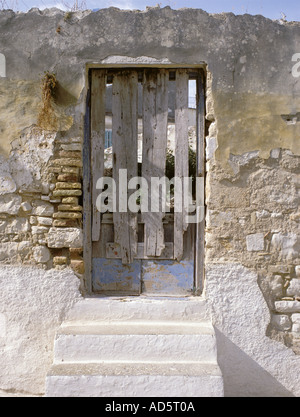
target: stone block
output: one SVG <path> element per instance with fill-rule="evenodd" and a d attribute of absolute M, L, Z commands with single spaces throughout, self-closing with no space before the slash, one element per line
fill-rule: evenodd
<path fill-rule="evenodd" d="M 275 148 L 277 149 L 272 149 L 270 153 L 270 158 L 274 159 L 278 159 L 279 158 L 281 153 L 281 149 L 279 148 Z"/>
<path fill-rule="evenodd" d="M 57 190 L 54 190 L 53 192 L 53 196 L 56 197 L 73 197 L 80 196 L 82 195 L 82 191 L 77 189 L 61 189 Z"/>
<path fill-rule="evenodd" d="M 23 241 L 18 244 L 18 254 L 22 256 L 20 257 L 25 257 L 31 253 L 32 247 L 32 242 L 30 241 Z"/>
<path fill-rule="evenodd" d="M 82 206 L 76 205 L 64 204 L 62 204 L 58 206 L 58 210 L 61 211 L 82 211 Z"/>
<path fill-rule="evenodd" d="M 11 234 L 17 234 L 29 232 L 31 229 L 28 219 L 24 218 L 16 218 L 18 219 L 14 219 L 10 224 L 9 223 L 6 229 L 6 233 Z"/>
<path fill-rule="evenodd" d="M 17 255 L 18 251 L 18 245 L 20 245 L 16 242 L 6 242 L 4 243 L 0 243 L 0 262 L 5 260 L 9 259 L 9 260 Z"/>
<path fill-rule="evenodd" d="M 275 308 L 277 312 L 282 313 L 300 313 L 300 302 L 298 301 L 276 301 L 275 304 Z"/>
<path fill-rule="evenodd" d="M 291 317 L 292 323 L 295 324 L 300 324 L 300 314 L 293 314 Z"/>
<path fill-rule="evenodd" d="M 82 275 L 83 273 L 84 275 L 84 261 L 82 260 L 71 260 L 71 267 L 74 271 L 75 272 Z"/>
<path fill-rule="evenodd" d="M 79 181 L 78 175 L 72 174 L 62 174 L 57 177 L 57 181 L 62 182 L 68 182 L 75 183 Z"/>
<path fill-rule="evenodd" d="M 1 154 L 0 157 L 0 195 L 9 194 L 13 193 L 17 190 L 16 184 L 11 175 L 9 163 Z"/>
<path fill-rule="evenodd" d="M 82 219 L 82 213 L 76 212 L 56 212 L 58 213 L 54 213 L 53 217 L 56 219 L 72 219 L 70 220 L 78 219 Z"/>
<path fill-rule="evenodd" d="M 295 268 L 295 272 L 297 277 L 300 278 L 300 266 L 296 266 Z"/>
<path fill-rule="evenodd" d="M 79 257 L 81 256 L 83 252 L 83 248 L 70 248 L 69 251 L 70 251 L 70 255 L 74 258 Z"/>
<path fill-rule="evenodd" d="M 53 264 L 56 265 L 66 265 L 68 262 L 68 258 L 65 256 L 57 256 L 53 258 Z"/>
<path fill-rule="evenodd" d="M 272 319 L 271 321 L 273 325 L 277 330 L 282 331 L 287 331 L 291 330 L 292 326 L 292 323 L 290 318 L 286 315 L 272 315 Z"/>
<path fill-rule="evenodd" d="M 275 233 L 272 238 L 271 243 L 271 250 L 279 252 L 281 252 L 283 257 L 289 260 L 290 260 L 298 256 L 299 252 L 298 252 L 300 245 L 300 237 L 295 234 L 289 234 Z"/>
<path fill-rule="evenodd" d="M 29 221 L 30 224 L 34 226 L 36 226 L 38 223 L 37 217 L 35 216 L 30 216 Z"/>
<path fill-rule="evenodd" d="M 27 213 L 31 211 L 32 209 L 32 207 L 30 203 L 28 202 L 23 202 L 21 205 L 22 210 Z"/>
<path fill-rule="evenodd" d="M 61 173 L 62 169 L 60 166 L 50 166 L 52 167 L 48 167 L 48 172 L 51 173 L 57 174 Z"/>
<path fill-rule="evenodd" d="M 51 254 L 48 248 L 44 246 L 37 246 L 32 249 L 33 257 L 33 259 L 38 263 L 47 263 L 51 258 Z"/>
<path fill-rule="evenodd" d="M 75 182 L 76 183 L 66 182 L 57 182 L 56 185 L 56 189 L 81 189 L 81 183 Z"/>
<path fill-rule="evenodd" d="M 300 335 L 300 323 L 298 324 L 294 324 L 292 327 L 292 332 L 298 335 Z"/>
<path fill-rule="evenodd" d="M 292 279 L 290 282 L 290 284 L 287 290 L 287 295 L 290 296 L 300 296 L 300 279 Z"/>
<path fill-rule="evenodd" d="M 33 204 L 33 207 L 32 214 L 37 216 L 46 217 L 50 217 L 53 215 L 54 211 L 54 207 L 50 203 L 43 201 L 33 201 L 32 206 Z"/>
<path fill-rule="evenodd" d="M 284 285 L 283 279 L 280 275 L 276 275 L 270 280 L 270 284 L 269 284 L 271 292 L 274 297 L 281 298 L 283 295 L 283 283 Z"/>
<path fill-rule="evenodd" d="M 81 152 L 77 151 L 67 151 L 63 150 L 59 152 L 59 157 L 66 158 L 79 158 L 80 160 L 81 156 Z"/>
<path fill-rule="evenodd" d="M 51 217 L 37 217 L 38 224 L 42 226 L 52 226 L 53 220 L 53 218 Z"/>
<path fill-rule="evenodd" d="M 213 158 L 216 151 L 218 147 L 217 139 L 214 137 L 207 137 L 206 140 L 206 159 L 209 160 Z"/>
<path fill-rule="evenodd" d="M 83 233 L 81 229 L 75 228 L 60 228 L 52 227 L 49 231 L 47 238 L 48 246 L 50 248 L 81 248 L 83 245 Z"/>
<path fill-rule="evenodd" d="M 264 236 L 264 234 L 260 233 L 256 234 L 252 234 L 247 236 L 246 237 L 247 250 L 250 252 L 263 251 L 265 247 Z"/>
<path fill-rule="evenodd" d="M 78 198 L 76 197 L 66 197 L 68 198 L 63 198 L 62 200 L 62 204 L 73 205 L 78 205 Z"/>
<path fill-rule="evenodd" d="M 22 203 L 22 199 L 21 196 L 13 194 L 6 194 L 0 196 L 0 213 L 3 213 L 11 215 L 17 215 L 20 209 Z"/>
<path fill-rule="evenodd" d="M 63 167 L 62 170 L 63 173 L 75 174 L 78 175 L 79 173 L 79 168 L 77 167 Z"/>
<path fill-rule="evenodd" d="M 78 167 L 82 167 L 82 163 L 81 159 L 65 158 L 59 158 L 61 159 L 56 159 L 52 161 L 52 165 L 55 166 L 69 166 Z"/>
<path fill-rule="evenodd" d="M 75 229 L 78 225 L 77 220 L 59 219 L 55 219 L 53 222 L 53 227 L 75 227 Z"/>

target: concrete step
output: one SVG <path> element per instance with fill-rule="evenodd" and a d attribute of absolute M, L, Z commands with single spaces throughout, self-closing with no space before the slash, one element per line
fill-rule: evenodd
<path fill-rule="evenodd" d="M 114 361 L 159 362 L 169 361 L 173 362 L 192 361 L 217 362 L 217 358 L 215 334 L 213 328 L 209 322 L 196 323 L 192 322 L 159 322 L 104 322 L 79 324 L 76 322 L 64 324 L 56 335 L 54 350 L 54 363 L 74 363 Z"/>
<path fill-rule="evenodd" d="M 208 319 L 205 299 L 201 297 L 153 297 L 141 296 L 139 297 L 101 297 L 87 298 L 80 301 L 72 308 L 65 319 L 65 323 L 79 322 L 86 323 L 84 322 L 125 321 L 137 321 L 141 320 L 166 321 L 182 321 L 197 322 Z"/>
<path fill-rule="evenodd" d="M 194 362 L 186 363 L 126 363 L 106 363 L 72 364 L 54 365 L 48 375 L 46 381 L 46 397 L 169 397 L 224 397 L 223 380 L 219 367 L 215 364 Z"/>
<path fill-rule="evenodd" d="M 180 397 L 223 397 L 223 379 L 217 363 L 216 341 L 214 329 L 208 319 L 205 300 L 200 297 L 187 297 L 183 298 L 169 297 L 152 298 L 146 297 L 99 297 L 81 300 L 71 310 L 56 335 L 54 350 L 54 362 L 46 380 L 46 396 L 51 397 Z"/>

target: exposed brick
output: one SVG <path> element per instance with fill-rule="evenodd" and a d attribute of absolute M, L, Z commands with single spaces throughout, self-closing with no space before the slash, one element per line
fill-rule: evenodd
<path fill-rule="evenodd" d="M 76 205 L 64 204 L 62 204 L 58 206 L 58 210 L 61 211 L 82 211 L 82 206 Z"/>
<path fill-rule="evenodd" d="M 82 260 L 71 260 L 71 267 L 74 271 L 75 272 L 82 275 L 83 273 L 84 275 L 84 261 Z"/>
<path fill-rule="evenodd" d="M 79 176 L 74 174 L 60 174 L 57 179 L 57 181 L 62 182 L 70 182 L 75 183 L 73 182 L 78 182 L 79 178 Z"/>
<path fill-rule="evenodd" d="M 70 255 L 72 259 L 77 259 L 81 257 L 83 252 L 83 248 L 70 248 L 69 251 L 70 251 Z"/>
<path fill-rule="evenodd" d="M 82 163 L 81 159 L 69 158 L 63 158 L 59 159 L 55 159 L 51 161 L 52 166 L 65 166 L 78 167 L 82 167 Z"/>
<path fill-rule="evenodd" d="M 59 152 L 59 156 L 65 158 L 81 158 L 81 152 L 75 151 L 68 151 L 64 150 Z"/>
<path fill-rule="evenodd" d="M 53 173 L 56 174 L 54 173 L 58 174 L 61 173 L 62 170 L 60 166 L 51 166 L 53 167 L 49 167 L 48 170 L 49 173 Z"/>
<path fill-rule="evenodd" d="M 62 170 L 63 173 L 66 173 L 77 174 L 78 176 L 79 172 L 79 168 L 75 167 L 63 167 Z"/>
<path fill-rule="evenodd" d="M 63 198 L 62 200 L 62 204 L 73 205 L 78 205 L 78 198 L 76 197 L 66 197 L 68 198 Z"/>
<path fill-rule="evenodd" d="M 82 191 L 81 190 L 73 189 L 61 189 L 57 190 L 54 190 L 53 192 L 53 196 L 55 197 L 59 197 L 76 196 L 80 196 L 82 195 Z"/>
<path fill-rule="evenodd" d="M 78 226 L 77 221 L 77 220 L 59 219 L 58 221 L 57 219 L 53 221 L 53 226 L 56 227 L 76 227 Z"/>
<path fill-rule="evenodd" d="M 82 214 L 77 212 L 72 213 L 68 212 L 56 212 L 58 213 L 54 213 L 53 217 L 56 219 L 80 219 L 82 218 Z"/>
<path fill-rule="evenodd" d="M 77 182 L 71 183 L 73 182 L 57 182 L 56 185 L 56 189 L 81 189 L 81 183 Z"/>
<path fill-rule="evenodd" d="M 53 261 L 54 265 L 63 265 L 68 263 L 68 258 L 64 256 L 57 256 L 53 258 Z"/>

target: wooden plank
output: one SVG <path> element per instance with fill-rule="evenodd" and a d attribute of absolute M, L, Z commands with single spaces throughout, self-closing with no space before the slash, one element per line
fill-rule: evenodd
<path fill-rule="evenodd" d="M 156 70 L 151 70 L 145 70 L 143 88 L 143 146 L 142 175 L 147 181 L 150 187 L 152 177 L 156 177 L 161 178 L 165 176 L 165 171 L 167 143 L 168 111 L 168 87 L 169 75 L 166 69 Z M 154 195 L 148 194 L 148 212 L 142 215 L 144 227 L 145 257 L 151 257 L 160 256 L 165 248 L 163 220 L 164 214 L 162 211 L 162 197 L 161 193 Z M 158 206 L 153 206 L 155 200 Z"/>
<path fill-rule="evenodd" d="M 138 77 L 136 71 L 122 71 L 114 75 L 113 84 L 112 111 L 113 116 L 112 125 L 113 161 L 113 177 L 116 183 L 117 195 L 120 195 L 119 191 L 123 192 L 124 202 L 119 201 L 118 209 L 114 216 L 114 230 L 115 242 L 119 244 L 121 248 L 122 264 L 128 264 L 132 263 L 137 251 L 137 233 L 138 229 L 137 220 L 137 214 L 128 211 L 127 203 L 130 193 L 127 194 L 127 185 L 131 178 L 136 177 L 138 173 L 137 156 L 138 114 Z M 124 171 L 119 170 L 127 170 L 127 178 L 124 177 Z"/>
<path fill-rule="evenodd" d="M 96 204 L 96 200 L 99 192 L 96 188 L 96 184 L 99 178 L 103 177 L 104 173 L 104 159 L 105 137 L 105 101 L 106 79 L 106 72 L 103 70 L 93 70 L 92 73 L 91 98 L 91 158 L 92 180 L 92 241 L 98 241 L 100 237 L 101 218 L 101 214 L 97 209 Z"/>
<path fill-rule="evenodd" d="M 201 191 L 200 204 L 205 205 L 205 195 L 204 191 L 205 187 L 205 118 L 205 101 L 204 78 L 202 70 L 199 74 L 197 81 L 197 173 L 197 177 L 204 177 L 203 188 Z M 195 275 L 194 279 L 195 295 L 201 295 L 204 285 L 204 260 L 205 238 L 205 215 L 200 223 L 199 221 L 196 225 L 195 254 L 195 266 L 194 271 Z"/>
<path fill-rule="evenodd" d="M 84 129 L 83 152 L 83 234 L 84 238 L 83 247 L 83 255 L 85 267 L 84 281 L 82 287 L 83 293 L 90 295 L 92 292 L 92 247 L 91 224 L 92 219 L 91 210 L 91 195 L 90 191 L 91 183 L 90 158 L 90 88 L 87 93 L 86 104 L 86 111 L 84 121 Z"/>
<path fill-rule="evenodd" d="M 138 243 L 137 246 L 137 253 L 135 259 L 141 259 L 139 260 L 145 259 L 152 260 L 157 259 L 164 260 L 173 259 L 174 247 L 173 243 L 171 242 L 167 242 L 165 243 L 165 247 L 164 249 L 159 257 L 145 256 L 145 254 L 144 243 Z M 121 259 L 121 254 L 120 247 L 118 244 L 114 243 L 107 243 L 106 246 L 106 252 L 105 257 L 109 259 Z"/>
<path fill-rule="evenodd" d="M 181 179 L 181 187 L 182 193 L 180 197 L 175 191 L 175 203 L 174 226 L 174 256 L 179 262 L 182 258 L 183 254 L 183 243 L 184 245 L 183 235 L 188 227 L 186 220 L 186 211 L 184 205 L 184 189 L 183 187 L 184 183 L 183 178 L 189 176 L 188 157 L 189 142 L 188 139 L 188 89 L 189 75 L 187 70 L 183 69 L 176 70 L 176 92 L 175 115 L 175 178 Z"/>

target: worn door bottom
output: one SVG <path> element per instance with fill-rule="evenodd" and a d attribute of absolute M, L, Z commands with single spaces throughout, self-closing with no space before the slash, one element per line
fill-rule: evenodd
<path fill-rule="evenodd" d="M 135 260 L 131 265 L 123 265 L 121 260 L 117 259 L 93 258 L 93 274 L 92 278 L 93 292 L 97 294 L 118 295 L 138 295 L 142 294 L 187 296 L 193 294 L 194 286 L 194 261 L 183 261 L 179 262 L 171 260 Z"/>

